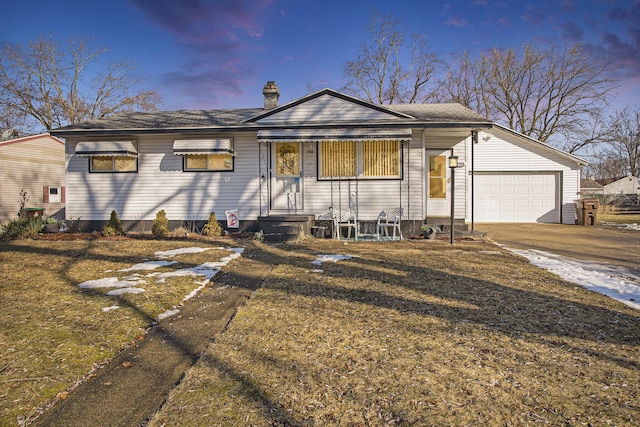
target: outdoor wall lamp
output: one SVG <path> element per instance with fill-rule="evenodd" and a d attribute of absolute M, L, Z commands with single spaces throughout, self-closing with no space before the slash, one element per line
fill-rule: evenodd
<path fill-rule="evenodd" d="M 458 156 L 450 156 L 449 159 L 449 168 L 454 169 L 452 168 L 457 168 L 459 164 L 458 160 Z"/>

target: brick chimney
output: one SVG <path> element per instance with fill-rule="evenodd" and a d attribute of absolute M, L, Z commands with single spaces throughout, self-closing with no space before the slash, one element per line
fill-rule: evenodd
<path fill-rule="evenodd" d="M 278 107 L 279 90 L 275 82 L 276 81 L 268 81 L 266 85 L 265 85 L 263 89 L 264 101 L 264 109 L 269 110 Z"/>

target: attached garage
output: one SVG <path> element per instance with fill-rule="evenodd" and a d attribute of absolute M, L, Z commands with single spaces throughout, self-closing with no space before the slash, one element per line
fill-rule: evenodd
<path fill-rule="evenodd" d="M 559 181 L 557 173 L 539 172 L 501 172 L 499 173 L 476 173 L 475 178 L 475 221 L 482 222 L 555 223 L 560 222 L 559 195 Z"/>
<path fill-rule="evenodd" d="M 580 197 L 580 166 L 587 164 L 584 160 L 495 123 L 491 130 L 480 133 L 478 140 L 467 152 L 473 152 L 473 171 L 467 170 L 467 204 L 466 221 L 482 223 L 552 223 L 575 224 L 576 213 L 574 201 Z"/>

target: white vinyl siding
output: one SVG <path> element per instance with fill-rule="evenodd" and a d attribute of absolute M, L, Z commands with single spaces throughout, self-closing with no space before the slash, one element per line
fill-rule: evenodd
<path fill-rule="evenodd" d="M 218 218 L 223 218 L 225 210 L 238 209 L 240 218 L 255 218 L 259 215 L 257 143 L 255 133 L 235 134 L 235 157 L 233 173 L 183 172 L 183 156 L 175 155 L 172 148 L 174 139 L 171 135 L 138 138 L 138 172 L 134 174 L 89 174 L 87 160 L 73 155 L 75 143 L 71 142 L 67 150 L 68 174 L 67 215 L 86 220 L 107 220 L 111 211 L 115 209 L 122 220 L 152 220 L 160 209 L 164 209 L 169 220 L 207 220 L 211 211 L 215 211 Z"/>
<path fill-rule="evenodd" d="M 296 123 L 331 122 L 340 121 L 345 122 L 349 121 L 360 122 L 365 122 L 368 120 L 390 120 L 397 119 L 397 116 L 362 105 L 355 104 L 331 95 L 326 94 L 292 107 L 265 117 L 257 121 L 258 124 Z"/>

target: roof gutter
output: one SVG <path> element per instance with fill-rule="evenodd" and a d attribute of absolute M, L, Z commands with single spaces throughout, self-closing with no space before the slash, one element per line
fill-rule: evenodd
<path fill-rule="evenodd" d="M 372 123 L 368 124 L 359 122 L 339 123 L 320 123 L 299 125 L 293 124 L 256 125 L 258 124 L 214 127 L 186 127 L 164 128 L 136 128 L 114 129 L 55 129 L 50 131 L 51 135 L 59 137 L 88 136 L 93 135 L 99 136 L 110 135 L 114 136 L 131 135 L 168 134 L 193 134 L 216 133 L 246 132 L 273 129 L 321 129 L 344 128 L 451 128 L 489 129 L 493 126 L 491 122 L 445 122 L 395 121 L 382 123 Z"/>

